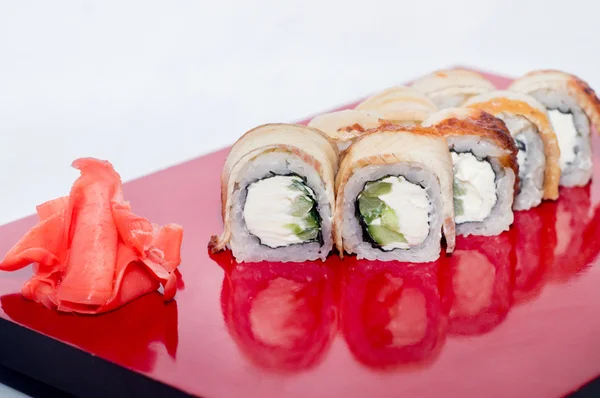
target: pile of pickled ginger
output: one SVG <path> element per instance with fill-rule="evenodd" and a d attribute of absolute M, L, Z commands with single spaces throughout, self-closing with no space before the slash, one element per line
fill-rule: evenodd
<path fill-rule="evenodd" d="M 80 171 L 81 175 L 74 183 L 68 196 L 62 197 L 37 206 L 38 223 L 21 238 L 0 263 L 0 270 L 14 271 L 33 264 L 34 275 L 21 287 L 24 298 L 40 303 L 49 308 L 65 312 L 96 314 L 113 310 L 147 293 L 158 290 L 162 284 L 165 301 L 171 300 L 176 292 L 176 269 L 180 262 L 180 249 L 184 231 L 181 226 L 173 224 L 158 226 L 133 213 L 129 204 L 123 199 L 121 178 L 109 162 L 90 158 L 82 158 L 73 162 L 72 166 Z"/>

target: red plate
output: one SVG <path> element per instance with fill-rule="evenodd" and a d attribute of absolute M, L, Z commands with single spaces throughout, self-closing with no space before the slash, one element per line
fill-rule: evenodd
<path fill-rule="evenodd" d="M 585 188 L 561 189 L 561 200 L 518 215 L 511 231 L 494 238 L 458 239 L 456 254 L 432 264 L 367 263 L 350 257 L 342 261 L 332 256 L 326 263 L 288 264 L 234 264 L 229 251 L 210 257 L 206 247 L 210 236 L 221 231 L 219 192 L 220 174 L 227 150 L 223 150 L 125 184 L 125 193 L 138 213 L 157 223 L 177 222 L 185 227 L 181 284 L 175 302 L 164 305 L 159 294 L 150 294 L 114 312 L 96 317 L 58 314 L 21 298 L 19 291 L 31 270 L 0 274 L 0 355 L 0 362 L 74 393 L 98 395 L 103 391 L 132 393 L 136 383 L 161 382 L 153 392 L 169 386 L 180 391 L 207 397 L 307 397 L 488 396 L 509 397 L 562 396 L 600 375 L 600 271 L 597 266 L 600 247 L 600 139 L 594 137 L 595 183 Z M 0 227 L 0 253 L 5 253 L 36 220 L 31 217 Z M 488 75 L 501 88 L 510 80 Z M 116 382 L 104 374 L 105 370 L 123 378 Z M 88 376 L 78 382 L 72 374 Z"/>

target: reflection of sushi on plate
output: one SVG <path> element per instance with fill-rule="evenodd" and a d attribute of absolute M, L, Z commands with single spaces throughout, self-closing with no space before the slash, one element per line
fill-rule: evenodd
<path fill-rule="evenodd" d="M 560 176 L 560 168 L 558 162 L 560 154 L 556 137 L 548 118 L 546 108 L 533 98 L 525 94 L 507 91 L 495 91 L 470 98 L 465 104 L 466 107 L 479 109 L 487 112 L 503 120 L 515 141 L 518 149 L 519 178 L 520 182 L 514 205 L 514 210 L 526 210 L 540 204 L 543 198 L 553 200 L 558 198 L 558 187 Z"/>
<path fill-rule="evenodd" d="M 449 324 L 449 333 L 463 335 L 471 335 L 484 333 L 491 330 L 501 323 L 509 312 L 512 302 L 512 292 L 514 285 L 514 275 L 515 259 L 514 246 L 509 231 L 493 237 L 474 236 L 470 237 L 458 237 L 455 253 L 448 259 L 449 265 L 442 273 L 444 305 L 448 312 Z"/>
<path fill-rule="evenodd" d="M 224 318 L 229 332 L 240 349 L 253 363 L 261 367 L 276 371 L 290 371 L 307 369 L 316 365 L 323 358 L 333 339 L 337 326 L 337 315 L 334 291 L 335 275 L 332 268 L 311 262 L 291 264 L 277 263 L 249 263 L 239 264 L 234 262 L 231 266 L 225 266 L 226 273 L 222 288 L 221 301 Z M 231 257 L 230 252 L 222 255 Z"/>
<path fill-rule="evenodd" d="M 411 87 L 424 93 L 440 109 L 462 106 L 468 99 L 474 96 L 492 91 L 496 89 L 492 83 L 477 72 L 459 69 L 437 71 L 416 80 L 412 83 Z"/>
<path fill-rule="evenodd" d="M 438 272 L 445 260 L 441 258 L 438 262 L 425 264 L 395 263 L 370 263 L 363 260 L 354 261 L 343 269 L 342 296 L 340 308 L 341 330 L 345 340 L 354 357 L 361 363 L 374 368 L 387 368 L 401 366 L 426 364 L 435 359 L 445 340 L 446 321 L 442 311 L 440 294 L 438 286 Z"/>
<path fill-rule="evenodd" d="M 575 76 L 560 71 L 550 70 L 538 70 L 530 73 L 516 80 L 510 85 L 509 89 L 529 94 L 537 100 L 546 108 L 557 138 L 560 149 L 559 163 L 561 171 L 560 185 L 565 186 L 582 186 L 588 183 L 592 174 L 592 156 L 590 136 L 592 127 L 600 132 L 600 102 L 595 93 L 588 84 Z"/>
<path fill-rule="evenodd" d="M 400 86 L 385 90 L 370 97 L 357 105 L 355 109 L 360 110 L 375 111 L 382 115 L 382 119 L 397 125 L 406 126 L 418 126 L 428 115 L 437 110 L 437 106 L 422 93 L 412 88 Z"/>
<path fill-rule="evenodd" d="M 589 266 L 599 254 L 600 248 L 600 206 L 593 206 L 590 195 L 590 186 L 582 187 L 565 188 L 561 190 L 561 199 L 549 206 L 545 217 L 552 220 L 552 224 L 545 233 L 555 237 L 555 244 L 548 247 L 552 254 L 542 257 L 549 262 L 548 266 L 547 279 L 554 281 L 565 281 L 575 276 Z"/>
<path fill-rule="evenodd" d="M 433 129 L 407 128 L 387 126 L 360 139 L 349 148 L 342 160 L 336 181 L 337 202 L 334 223 L 335 243 L 340 253 L 346 252 L 371 260 L 423 262 L 433 261 L 440 256 L 442 226 L 450 253 L 454 245 L 454 226 L 452 192 L 452 162 L 445 139 Z"/>
<path fill-rule="evenodd" d="M 510 231 L 514 236 L 514 241 L 516 258 L 515 273 L 515 285 L 513 296 L 515 303 L 525 302 L 539 295 L 543 288 L 545 281 L 544 277 L 552 257 L 552 253 L 555 242 L 555 230 L 550 226 L 554 223 L 548 210 L 555 203 L 549 202 L 527 211 L 515 212 L 514 228 Z M 560 201 L 564 200 L 561 195 Z"/>
<path fill-rule="evenodd" d="M 299 125 L 271 124 L 253 129 L 240 138 L 232 148 L 227 158 L 222 175 L 222 213 L 224 225 L 222 235 L 213 237 L 210 244 L 214 252 L 229 246 L 238 261 L 299 261 L 325 259 L 332 248 L 332 219 L 335 204 L 333 188 L 338 159 L 337 148 L 324 134 L 315 129 Z"/>
<path fill-rule="evenodd" d="M 423 122 L 423 126 L 435 126 L 445 137 L 451 153 L 454 177 L 453 188 L 456 231 L 458 235 L 497 235 L 509 229 L 513 221 L 513 213 L 512 209 L 515 191 L 518 184 L 517 148 L 504 123 L 499 119 L 483 111 L 466 108 L 447 108 L 432 115 Z"/>
<path fill-rule="evenodd" d="M 538 296 L 547 282 L 564 282 L 584 271 L 598 257 L 600 245 L 600 207 L 593 205 L 590 193 L 590 186 L 561 189 L 561 196 L 559 201 L 544 203 L 543 205 L 525 212 L 516 212 L 515 227 L 511 232 L 515 235 L 515 247 L 517 258 L 514 298 L 517 303 L 529 300 Z"/>

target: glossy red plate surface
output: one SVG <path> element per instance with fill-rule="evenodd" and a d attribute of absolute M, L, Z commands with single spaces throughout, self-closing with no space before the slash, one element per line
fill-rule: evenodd
<path fill-rule="evenodd" d="M 112 313 L 95 317 L 58 314 L 21 298 L 19 291 L 31 270 L 0 274 L 0 317 L 16 323 L 184 391 L 206 397 L 306 397 L 491 396 L 506 397 L 563 396 L 600 374 L 600 271 L 597 266 L 600 249 L 600 140 L 594 137 L 595 182 L 589 187 L 561 190 L 561 200 L 518 215 L 512 230 L 498 237 L 458 239 L 456 253 L 431 264 L 370 263 L 349 257 L 341 261 L 332 255 L 326 263 L 288 264 L 235 264 L 228 251 L 211 257 L 206 248 L 210 236 L 221 231 L 219 192 L 220 171 L 228 150 L 223 150 L 126 184 L 124 192 L 138 213 L 157 223 L 177 222 L 185 227 L 182 274 L 176 301 L 164 305 L 159 294 L 150 294 Z M 36 220 L 30 217 L 0 228 L 0 253 L 5 253 Z M 509 80 L 487 75 L 500 87 L 505 87 Z"/>

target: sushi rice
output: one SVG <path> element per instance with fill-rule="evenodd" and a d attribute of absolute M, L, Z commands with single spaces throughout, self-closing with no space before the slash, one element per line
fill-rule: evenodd
<path fill-rule="evenodd" d="M 456 230 L 457 234 L 466 236 L 471 235 L 494 236 L 508 230 L 514 219 L 512 208 L 518 172 L 517 155 L 517 148 L 504 122 L 484 111 L 467 108 L 447 108 L 432 115 L 422 124 L 425 126 L 434 125 L 446 138 L 453 162 L 454 182 L 453 187 Z"/>
<path fill-rule="evenodd" d="M 543 199 L 556 200 L 559 194 L 558 189 L 560 177 L 560 170 L 559 163 L 560 151 L 555 133 L 550 123 L 545 107 L 532 97 L 526 94 L 504 90 L 491 92 L 470 98 L 465 104 L 466 107 L 483 110 L 502 120 L 505 124 L 519 149 L 518 157 L 519 169 L 519 184 L 513 207 L 514 210 L 526 210 L 539 205 Z"/>

